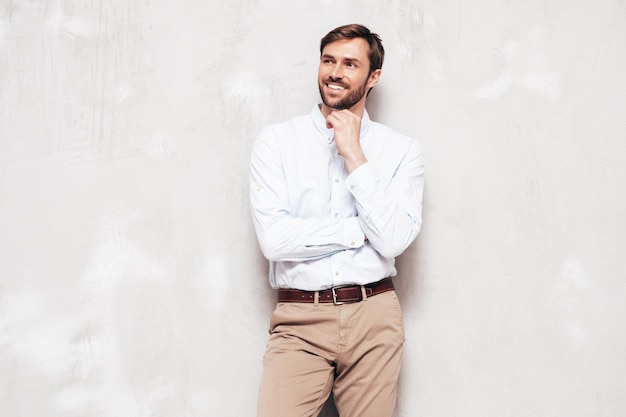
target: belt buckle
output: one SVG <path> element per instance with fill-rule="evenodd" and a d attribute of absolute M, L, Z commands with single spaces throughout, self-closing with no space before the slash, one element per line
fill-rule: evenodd
<path fill-rule="evenodd" d="M 337 296 L 336 289 L 341 288 L 345 288 L 341 286 L 338 287 L 331 287 L 331 291 L 334 305 L 342 305 L 346 303 L 346 302 L 341 301 L 337 301 Z"/>
<path fill-rule="evenodd" d="M 342 285 L 344 286 L 339 286 L 331 287 L 330 289 L 332 294 L 333 302 L 334 305 L 341 305 L 349 303 L 353 303 L 361 300 L 345 301 L 339 301 L 337 300 L 337 296 L 336 289 L 349 288 L 353 286 L 349 285 Z"/>

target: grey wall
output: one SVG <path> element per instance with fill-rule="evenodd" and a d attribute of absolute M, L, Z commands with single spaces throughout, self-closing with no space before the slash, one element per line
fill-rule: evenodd
<path fill-rule="evenodd" d="M 195 416 L 241 417 L 254 415 L 261 362 L 274 295 L 267 283 L 267 270 L 251 226 L 247 196 L 248 157 L 253 138 L 261 126 L 309 111 L 318 98 L 316 83 L 319 38 L 335 26 L 357 20 L 382 35 L 388 53 L 381 82 L 372 93 L 369 108 L 373 118 L 421 140 L 428 161 L 423 233 L 398 261 L 400 273 L 396 280 L 404 308 L 407 336 L 398 417 L 472 417 L 617 417 L 626 415 L 626 165 L 626 2 L 618 0 L 483 0 L 468 2 L 444 0 L 272 1 L 0 0 L 0 417 L 63 416 L 89 417 Z"/>

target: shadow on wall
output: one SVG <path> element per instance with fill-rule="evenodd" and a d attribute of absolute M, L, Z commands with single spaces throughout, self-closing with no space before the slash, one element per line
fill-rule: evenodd
<path fill-rule="evenodd" d="M 382 107 L 382 100 L 381 95 L 377 93 L 376 86 L 370 92 L 367 98 L 366 108 L 371 120 L 375 121 L 379 121 L 380 110 Z"/>

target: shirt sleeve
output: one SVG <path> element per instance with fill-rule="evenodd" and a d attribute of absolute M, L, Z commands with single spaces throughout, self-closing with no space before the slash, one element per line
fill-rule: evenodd
<path fill-rule="evenodd" d="M 371 245 L 383 256 L 387 258 L 393 258 L 401 254 L 416 238 L 421 228 L 422 222 L 422 203 L 424 183 L 424 163 L 423 154 L 420 147 L 416 141 L 412 140 L 408 148 L 388 185 L 383 186 L 372 164 L 368 162 L 356 169 L 348 176 L 346 184 L 356 201 L 359 223 Z"/>
<path fill-rule="evenodd" d="M 252 216 L 261 251 L 269 261 L 304 261 L 317 259 L 343 250 L 356 249 L 363 246 L 365 235 L 357 217 L 335 219 L 327 218 L 297 218 L 292 212 L 289 205 L 288 191 L 284 174 L 280 151 L 276 140 L 270 129 L 265 128 L 254 141 L 250 164 L 250 197 Z"/>

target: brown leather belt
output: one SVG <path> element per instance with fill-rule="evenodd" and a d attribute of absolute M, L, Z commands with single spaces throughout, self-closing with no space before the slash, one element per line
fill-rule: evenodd
<path fill-rule="evenodd" d="M 391 278 L 386 278 L 377 282 L 360 286 L 334 287 L 327 290 L 323 290 L 319 291 L 319 303 L 332 303 L 336 305 L 340 304 L 363 301 L 362 286 L 364 289 L 367 298 L 385 292 L 395 289 Z M 315 303 L 315 295 L 316 291 L 308 291 L 293 289 L 278 289 L 278 302 L 311 303 Z"/>

